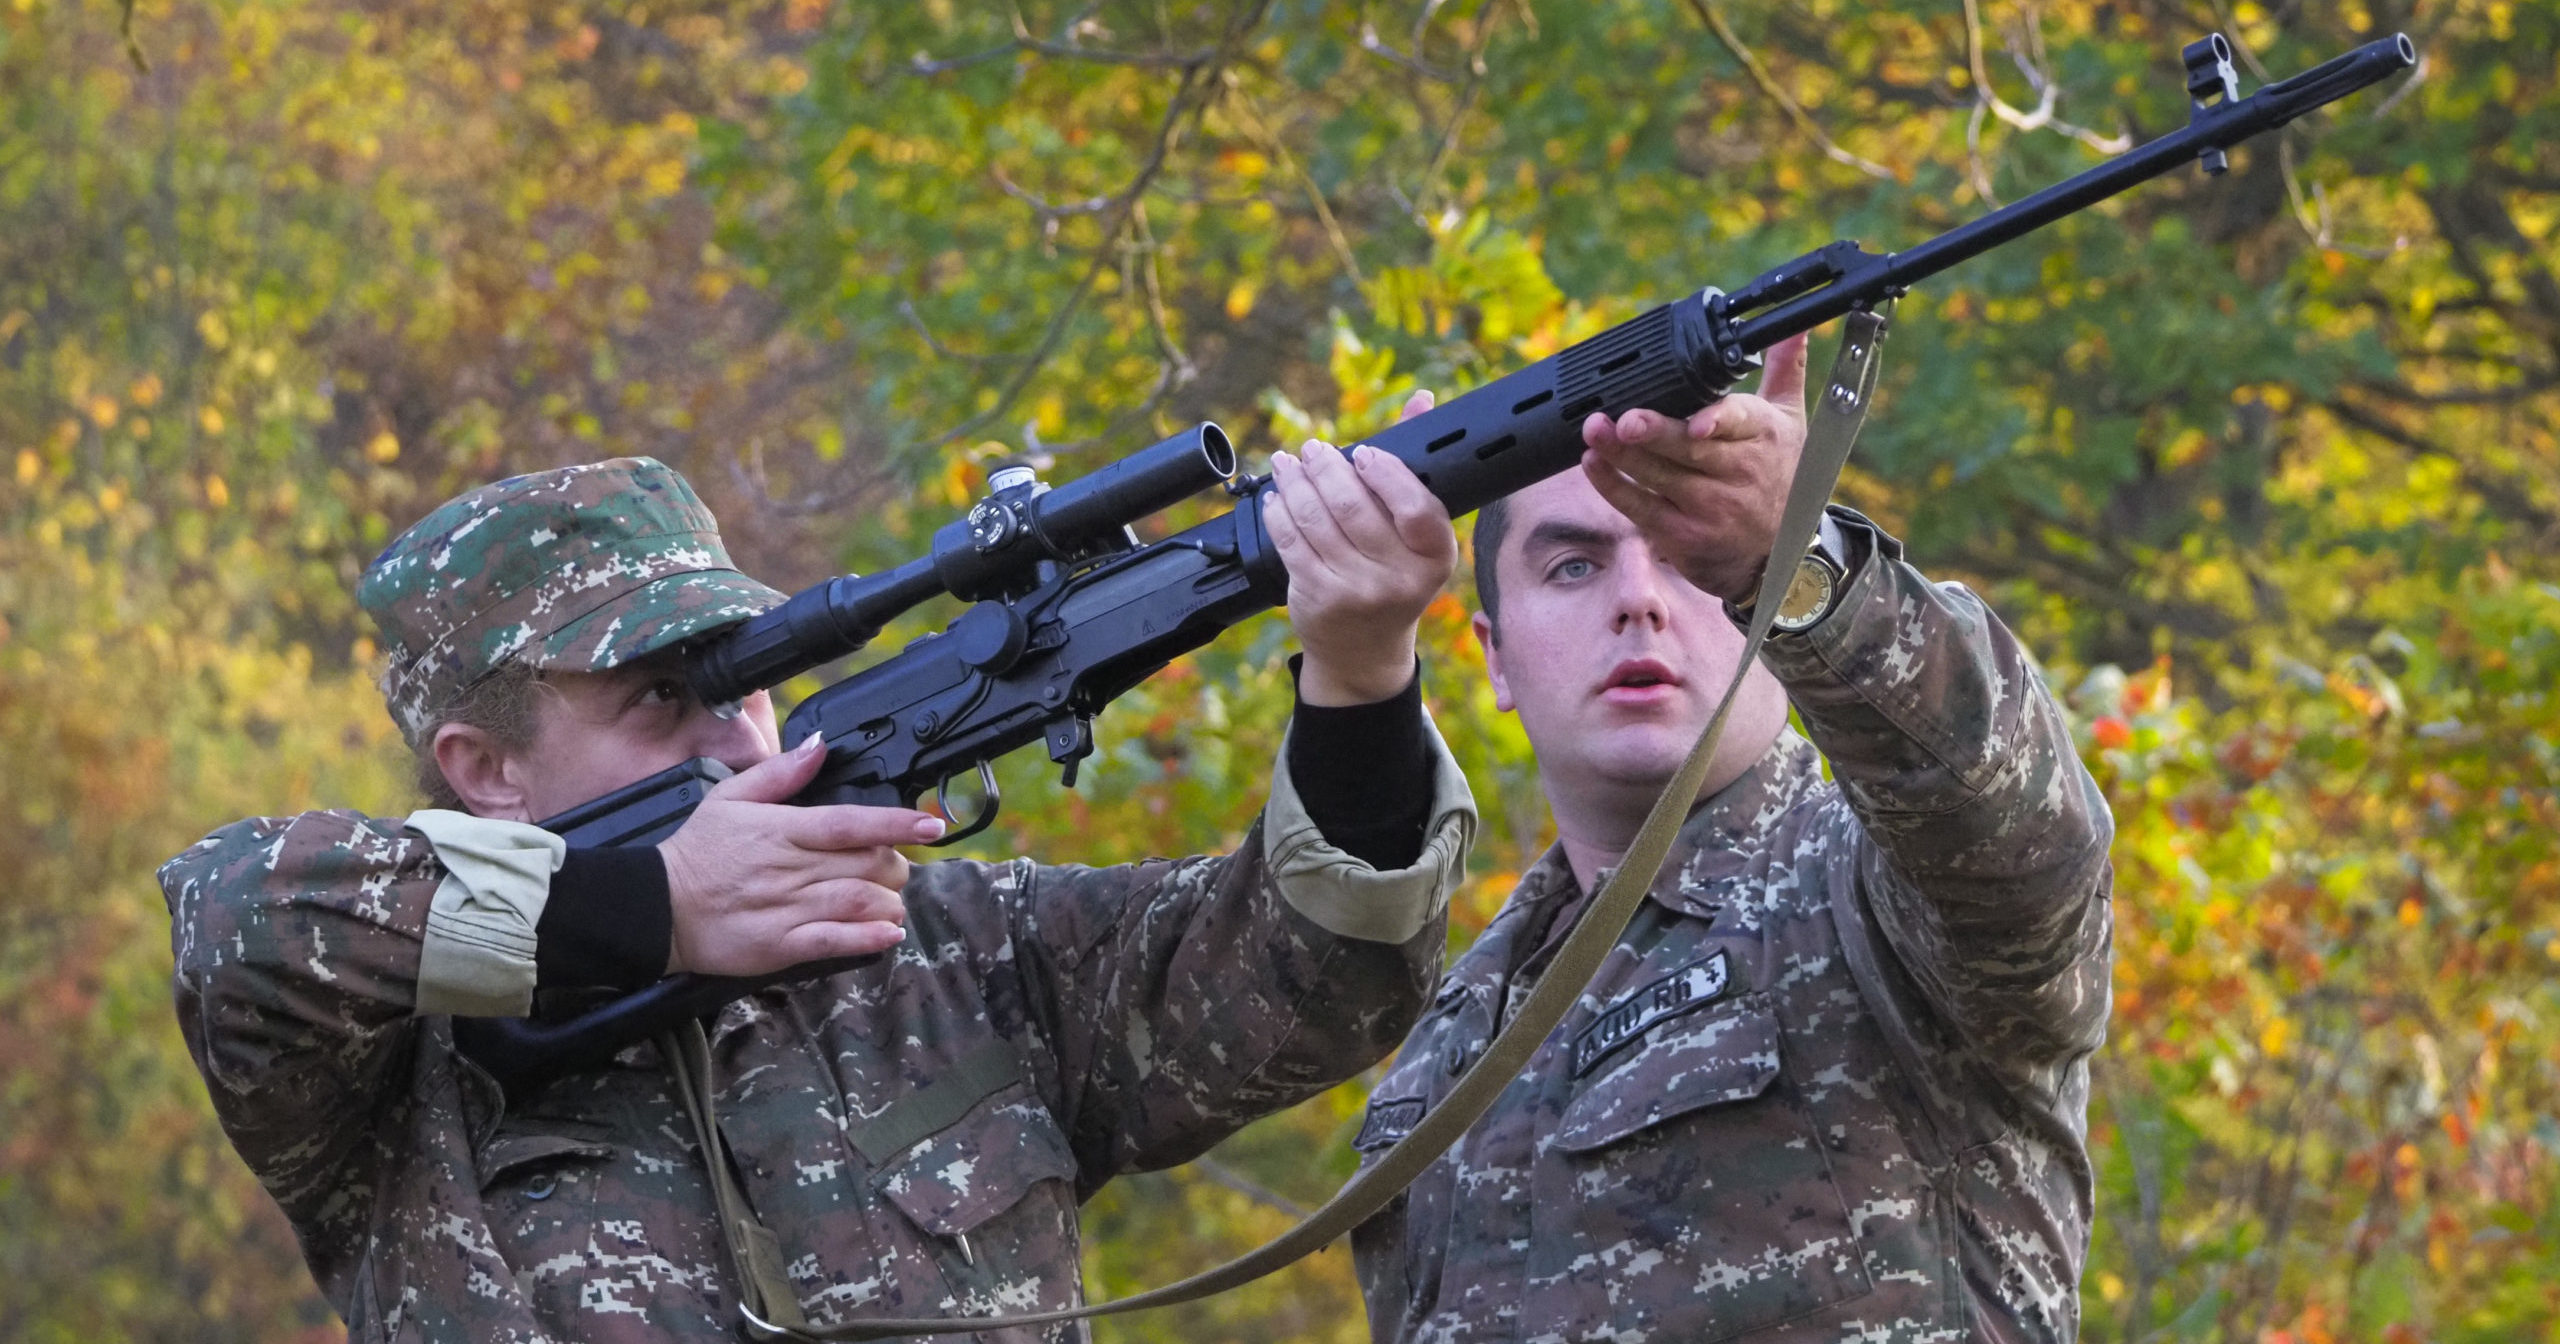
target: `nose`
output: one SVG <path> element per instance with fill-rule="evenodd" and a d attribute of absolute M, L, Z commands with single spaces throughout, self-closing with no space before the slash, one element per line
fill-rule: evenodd
<path fill-rule="evenodd" d="M 1658 633 L 1666 627 L 1671 610 L 1665 586 L 1669 575 L 1640 542 L 1623 546 L 1616 564 L 1611 567 L 1615 582 L 1611 596 L 1613 604 L 1613 633 L 1623 633 L 1638 626 Z"/>
<path fill-rule="evenodd" d="M 709 713 L 696 713 L 696 734 L 691 755 L 715 758 L 734 770 L 742 771 L 778 753 L 778 745 L 771 732 L 771 712 L 764 692 L 759 692 L 742 703 L 738 711 L 725 719 Z"/>

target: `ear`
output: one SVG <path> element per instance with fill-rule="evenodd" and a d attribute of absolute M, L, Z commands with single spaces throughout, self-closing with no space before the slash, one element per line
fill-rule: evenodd
<path fill-rule="evenodd" d="M 472 814 L 490 818 L 531 822 L 533 817 L 519 767 L 491 735 L 479 727 L 459 723 L 447 723 L 437 727 L 431 746 L 434 761 L 448 784 Z"/>
<path fill-rule="evenodd" d="M 1500 655 L 1492 622 L 1482 611 L 1472 614 L 1470 626 L 1483 654 L 1488 678 L 1494 691 L 1496 708 L 1502 712 L 1514 712 L 1515 705 L 1508 691 L 1507 683 L 1501 668 Z"/>

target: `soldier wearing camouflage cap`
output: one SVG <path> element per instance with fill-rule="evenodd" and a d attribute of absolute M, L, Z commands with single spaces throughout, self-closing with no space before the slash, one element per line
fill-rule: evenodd
<path fill-rule="evenodd" d="M 539 670 L 602 671 L 761 612 L 782 602 L 784 595 L 734 569 L 709 512 L 680 474 L 648 459 L 626 459 L 509 478 L 447 502 L 411 528 L 365 571 L 356 598 L 389 642 L 384 691 L 395 719 L 412 744 L 440 718 L 436 712 L 503 663 Z"/>
<path fill-rule="evenodd" d="M 1475 1128 L 1353 1241 L 1374 1337 L 1381 1342 L 1577 1341 L 1782 1344 L 2072 1340 L 2091 1213 L 2087 1059 L 2102 1041 L 2109 1003 L 2111 817 L 2035 667 L 1998 619 L 1960 585 L 1929 583 L 1872 523 L 1835 507 L 1729 720 L 1706 786 L 1645 901 L 1579 1003 Z M 1762 396 L 1732 396 L 1684 423 L 1644 410 L 1585 422 L 1586 470 L 1550 479 L 1482 512 L 1476 524 L 1477 630 L 1499 706 L 1520 715 L 1560 837 L 1453 968 L 1372 1097 L 1356 1144 L 1371 1158 L 1412 1128 L 1510 1017 L 1703 728 L 1744 644 L 1734 606 L 1755 591 L 1804 435 L 1802 339 L 1772 351 Z"/>
<path fill-rule="evenodd" d="M 395 541 L 366 573 L 359 595 L 389 650 L 385 695 L 442 806 L 380 820 L 342 811 L 235 822 L 165 865 L 181 1026 L 233 1143 L 292 1221 L 313 1273 L 358 1340 L 735 1339 L 747 1292 L 781 1323 L 1067 1307 L 1081 1296 L 1076 1207 L 1116 1173 L 1187 1161 L 1234 1130 L 1374 1063 L 1424 1006 L 1474 817 L 1464 782 L 1420 707 L 1413 625 L 1455 561 L 1448 517 L 1400 464 L 1314 447 L 1281 460 L 1273 529 L 1293 576 L 1292 621 L 1306 650 L 1299 705 L 1262 819 L 1234 854 L 1091 868 L 951 860 L 911 867 L 895 846 L 938 836 L 939 821 L 903 808 L 785 806 L 823 763 L 814 743 L 783 752 L 762 693 L 724 718 L 685 691 L 679 646 L 780 600 L 732 567 L 709 514 L 676 472 L 631 459 L 513 478 L 448 502 Z M 780 1253 L 741 1272 L 726 1247 L 703 1148 L 654 1045 L 633 1046 L 607 1066 L 507 1090 L 454 1048 L 451 1015 L 521 1015 L 540 991 L 625 990 L 677 971 L 745 975 L 895 947 L 853 970 L 748 995 L 708 1023 L 709 1075 L 727 1167 Z M 576 851 L 530 822 L 697 755 L 737 770 L 660 846 Z M 1001 1338 L 1081 1338 L 1069 1327 Z"/>

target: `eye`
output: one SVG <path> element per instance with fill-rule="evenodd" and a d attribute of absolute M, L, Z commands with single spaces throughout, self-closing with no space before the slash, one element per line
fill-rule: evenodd
<path fill-rule="evenodd" d="M 1551 582 L 1575 582 L 1587 577 L 1597 570 L 1592 560 L 1579 556 L 1566 556 L 1551 564 L 1544 576 Z"/>
<path fill-rule="evenodd" d="M 683 707 L 690 700 L 690 691 L 683 679 L 674 675 L 650 677 L 634 691 L 626 703 L 626 709 L 642 709 L 661 710 Z"/>

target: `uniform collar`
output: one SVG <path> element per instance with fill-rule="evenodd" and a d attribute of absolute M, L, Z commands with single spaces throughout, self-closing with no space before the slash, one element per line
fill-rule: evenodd
<path fill-rule="evenodd" d="M 1783 729 L 1766 753 L 1739 777 L 1701 803 L 1685 821 L 1648 896 L 1673 911 L 1709 919 L 1736 898 L 1740 882 L 1754 866 L 1753 859 L 1774 841 L 1779 823 L 1809 789 L 1821 783 L 1819 754 L 1810 742 L 1791 728 Z M 1525 875 L 1503 914 L 1528 918 L 1550 902 L 1575 901 L 1582 895 L 1560 844 L 1554 844 Z M 1531 926 L 1543 925 L 1546 920 L 1529 918 Z"/>
<path fill-rule="evenodd" d="M 1808 791 L 1821 783 L 1821 758 L 1811 743 L 1788 727 L 1744 774 L 1702 803 L 1685 822 L 1649 895 L 1673 910 L 1708 919 L 1743 897 L 1742 883 L 1777 840 L 1781 823 Z"/>

